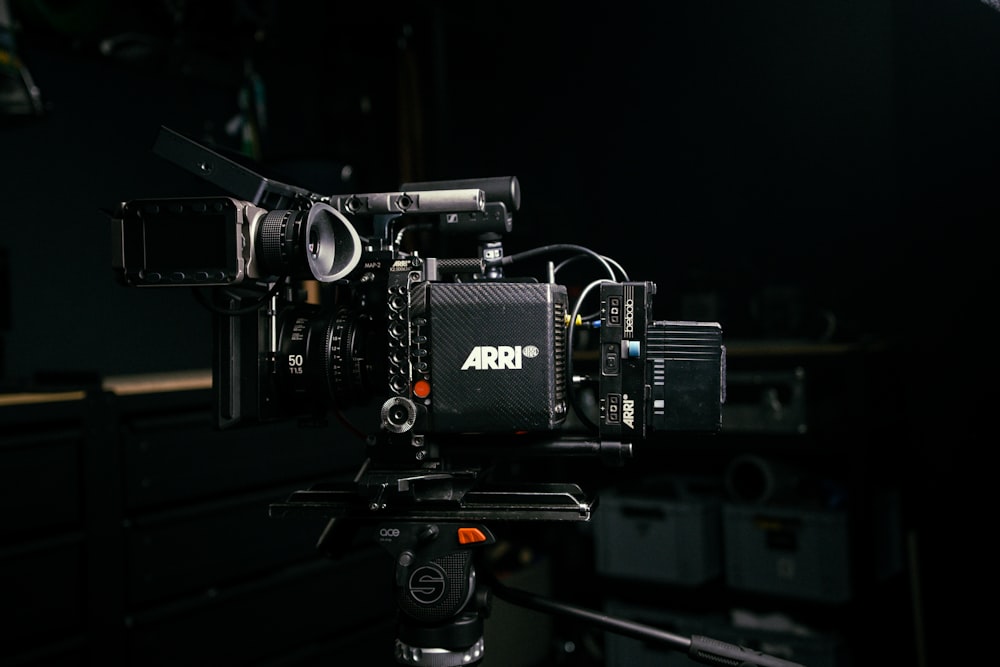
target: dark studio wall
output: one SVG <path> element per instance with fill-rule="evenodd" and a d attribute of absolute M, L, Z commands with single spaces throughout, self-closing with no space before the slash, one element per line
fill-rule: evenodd
<path fill-rule="evenodd" d="M 829 312 L 837 317 L 836 337 L 853 339 L 894 327 L 913 279 L 927 273 L 903 262 L 929 249 L 913 240 L 937 227 L 917 221 L 932 188 L 939 206 L 969 199 L 950 195 L 953 187 L 972 188 L 962 174 L 983 174 L 964 153 L 991 136 L 983 115 L 960 110 L 989 102 L 989 8 L 971 3 L 944 16 L 962 24 L 939 38 L 975 31 L 964 50 L 934 40 L 934 6 L 876 4 L 732 7 L 696 4 L 609 12 L 596 21 L 587 13 L 488 4 L 456 11 L 446 5 L 400 10 L 391 22 L 354 8 L 302 9 L 264 4 L 268 38 L 254 45 L 252 19 L 219 9 L 190 12 L 189 29 L 172 36 L 167 15 L 110 8 L 76 32 L 22 10 L 28 28 L 17 38 L 49 108 L 44 118 L 6 124 L 4 188 L 12 195 L 7 240 L 12 285 L 5 378 L 18 383 L 43 370 L 84 370 L 110 374 L 205 365 L 204 320 L 183 294 L 136 294 L 111 284 L 99 258 L 108 256 L 105 209 L 133 197 L 214 192 L 211 187 L 150 152 L 160 124 L 235 150 L 241 145 L 225 128 L 238 114 L 244 55 L 249 54 L 267 89 L 267 124 L 261 145 L 267 173 L 330 191 L 344 188 L 338 167 L 353 166 L 353 187 L 364 192 L 391 189 L 408 179 L 515 173 L 521 180 L 525 202 L 508 241 L 513 250 L 568 239 L 626 261 L 633 276 L 650 277 L 661 285 L 658 305 L 676 314 L 685 295 L 710 295 L 699 303 L 735 337 L 821 336 Z M 99 40 L 146 30 L 147 45 L 129 44 L 102 58 Z M 770 307 L 796 309 L 796 322 L 784 331 L 763 312 Z M 99 326 L 73 326 L 93 319 Z"/>
<path fill-rule="evenodd" d="M 57 10 L 32 2 L 13 9 L 23 26 L 17 37 L 21 57 L 41 91 L 46 110 L 42 118 L 9 118 L 4 127 L 4 190 L 18 201 L 7 220 L 11 280 L 5 380 L 14 383 L 30 382 L 37 373 L 95 372 L 104 375 L 208 366 L 209 319 L 186 293 L 139 294 L 110 282 L 110 222 L 104 212 L 125 200 L 141 197 L 217 194 L 218 189 L 153 154 L 152 148 L 161 124 L 239 154 L 242 136 L 226 126 L 240 119 L 239 94 L 246 81 L 243 62 L 252 53 L 254 22 L 270 17 L 249 16 L 223 2 L 185 11 L 181 20 L 164 7 L 139 8 L 99 1 Z M 271 48 L 297 57 L 264 63 L 270 120 L 275 127 L 271 161 L 294 162 L 302 184 L 330 192 L 341 186 L 340 163 L 350 158 L 358 174 L 395 182 L 394 155 L 382 145 L 393 129 L 378 104 L 370 114 L 361 111 L 362 88 L 392 78 L 393 35 L 366 34 L 357 56 L 343 42 L 327 43 L 321 23 L 296 27 L 295 11 L 278 13 L 285 31 Z M 327 66 L 323 72 L 301 70 L 312 55 Z M 287 176 L 272 166 L 268 176 Z"/>
<path fill-rule="evenodd" d="M 908 519 L 924 530 L 927 613 L 930 652 L 942 652 L 953 586 L 946 582 L 955 554 L 976 538 L 946 528 L 973 490 L 958 481 L 985 433 L 986 397 L 971 389 L 996 366 L 976 353 L 995 265 L 986 234 L 1000 217 L 997 195 L 1000 139 L 1000 11 L 975 0 L 726 3 L 690 2 L 640 3 L 589 8 L 569 3 L 390 3 L 371 8 L 307 2 L 207 3 L 176 18 L 167 8 L 106 0 L 56 12 L 44 3 L 13 2 L 18 52 L 40 89 L 47 110 L 37 118 L 0 118 L 1 274 L 10 275 L 0 294 L 0 382 L 13 390 L 100 376 L 207 368 L 211 362 L 210 317 L 185 290 L 128 290 L 112 281 L 109 220 L 102 210 L 134 197 L 217 193 L 210 185 L 151 154 L 161 124 L 235 150 L 241 141 L 226 128 L 237 117 L 248 59 L 267 87 L 267 126 L 261 130 L 261 173 L 320 192 L 392 190 L 405 181 L 516 174 L 524 194 L 506 252 L 552 243 L 581 244 L 621 261 L 633 279 L 657 282 L 656 313 L 662 318 L 719 320 L 730 343 L 789 339 L 814 343 L 886 343 L 900 361 L 886 383 L 902 408 L 896 415 L 868 414 L 871 422 L 899 425 L 879 446 L 909 494 Z M 109 55 L 100 44 L 113 37 L 124 39 Z"/>

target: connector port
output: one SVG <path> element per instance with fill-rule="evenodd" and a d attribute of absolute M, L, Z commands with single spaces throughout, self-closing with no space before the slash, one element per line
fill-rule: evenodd
<path fill-rule="evenodd" d="M 612 424 L 617 424 L 621 423 L 622 415 L 622 394 L 612 393 L 607 395 L 605 402 L 605 422 Z"/>
<path fill-rule="evenodd" d="M 623 319 L 623 301 L 621 295 L 612 295 L 608 297 L 607 312 L 607 316 L 608 324 L 614 326 L 621 326 Z"/>

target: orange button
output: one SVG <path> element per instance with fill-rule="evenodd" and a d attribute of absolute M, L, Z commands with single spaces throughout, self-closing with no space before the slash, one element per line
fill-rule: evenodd
<path fill-rule="evenodd" d="M 460 544 L 468 544 L 487 541 L 487 537 L 478 528 L 470 527 L 458 528 L 458 540 Z"/>
<path fill-rule="evenodd" d="M 421 379 L 416 381 L 413 385 L 413 394 L 419 398 L 425 398 L 429 395 L 430 391 L 430 382 Z"/>

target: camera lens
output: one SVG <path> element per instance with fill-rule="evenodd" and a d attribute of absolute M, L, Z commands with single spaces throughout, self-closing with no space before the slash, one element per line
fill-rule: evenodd
<path fill-rule="evenodd" d="M 294 304 L 280 312 L 278 328 L 278 351 L 275 355 L 275 371 L 279 400 L 293 410 L 304 412 L 314 411 L 318 407 L 345 407 L 362 402 L 370 397 L 379 379 L 383 384 L 387 373 L 384 355 L 372 353 L 386 349 L 385 334 L 372 327 L 370 319 L 342 305 L 331 310 L 310 304 Z"/>

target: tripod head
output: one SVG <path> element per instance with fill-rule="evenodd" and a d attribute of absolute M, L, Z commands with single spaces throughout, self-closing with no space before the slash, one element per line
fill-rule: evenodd
<path fill-rule="evenodd" d="M 483 618 L 488 615 L 490 606 L 489 589 L 478 587 L 473 550 L 496 542 L 492 534 L 483 524 L 404 522 L 386 522 L 379 525 L 377 532 L 379 542 L 393 555 L 395 562 L 395 583 L 398 594 L 399 622 L 395 650 L 396 659 L 400 664 L 439 667 L 479 663 L 484 654 Z"/>
<path fill-rule="evenodd" d="M 369 471 L 365 466 L 351 484 L 330 483 L 295 492 L 284 502 L 271 505 L 272 517 L 294 512 L 320 512 L 331 518 L 316 547 L 322 552 L 335 557 L 344 551 L 362 527 L 392 555 L 398 614 L 394 656 L 398 664 L 425 667 L 456 667 L 481 663 L 486 654 L 484 627 L 494 596 L 518 606 L 566 618 L 684 652 L 696 663 L 742 667 L 804 667 L 799 664 L 699 635 L 686 637 L 504 586 L 476 560 L 482 549 L 497 542 L 486 521 L 588 521 L 595 504 L 576 484 L 547 483 L 515 486 L 492 486 L 483 471 L 474 469 L 429 473 L 410 470 Z"/>

